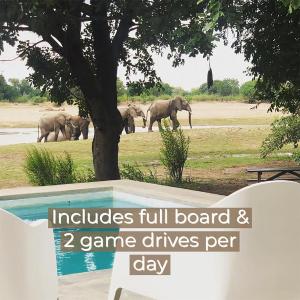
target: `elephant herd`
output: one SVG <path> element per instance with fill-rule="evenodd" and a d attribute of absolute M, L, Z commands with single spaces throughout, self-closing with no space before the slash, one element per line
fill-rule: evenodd
<path fill-rule="evenodd" d="M 153 102 L 148 109 L 146 116 L 140 107 L 134 104 L 130 104 L 126 107 L 120 107 L 118 108 L 122 118 L 122 126 L 126 133 L 127 134 L 135 132 L 135 124 L 134 119 L 137 117 L 142 117 L 143 121 L 143 128 L 147 127 L 146 126 L 148 113 L 150 113 L 150 117 L 148 129 L 149 132 L 153 131 L 152 129 L 153 123 L 157 121 L 160 127 L 162 119 L 170 117 L 171 118 L 173 131 L 180 125 L 177 116 L 177 111 L 186 110 L 189 114 L 189 124 L 192 129 L 191 120 L 191 115 L 192 111 L 188 102 L 181 97 L 176 97 L 175 99 L 169 100 L 158 100 Z M 38 137 L 37 141 L 41 142 L 44 138 L 44 142 L 66 140 L 78 140 L 82 134 L 84 140 L 88 138 L 90 119 L 77 116 L 73 116 L 64 112 L 52 112 L 43 115 L 40 120 L 38 126 Z"/>
<path fill-rule="evenodd" d="M 38 129 L 38 137 L 37 141 L 40 142 L 44 139 L 45 142 L 51 141 L 74 140 L 78 140 L 82 133 L 83 139 L 88 139 L 88 134 L 90 119 L 88 118 L 83 118 L 79 116 L 73 116 L 67 113 L 63 112 L 55 113 L 51 112 L 43 115 L 39 120 Z"/>

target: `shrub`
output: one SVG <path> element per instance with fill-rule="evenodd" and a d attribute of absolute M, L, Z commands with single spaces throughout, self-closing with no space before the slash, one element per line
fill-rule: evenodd
<path fill-rule="evenodd" d="M 255 91 L 256 81 L 254 80 L 250 80 L 252 81 L 248 81 L 241 85 L 240 89 L 240 93 L 249 100 L 253 99 Z"/>
<path fill-rule="evenodd" d="M 281 149 L 284 145 L 289 144 L 293 144 L 295 149 L 298 147 L 298 143 L 300 139 L 300 117 L 296 115 L 290 115 L 292 116 L 283 117 L 275 121 L 271 125 L 271 133 L 267 136 L 262 145 L 260 151 L 262 157 L 265 157 L 274 151 Z"/>
<path fill-rule="evenodd" d="M 95 173 L 94 170 L 93 170 L 89 168 L 85 171 L 81 170 L 80 171 L 76 170 L 76 182 L 81 183 L 88 182 L 92 182 L 96 181 Z"/>
<path fill-rule="evenodd" d="M 63 157 L 54 156 L 53 154 L 45 149 L 38 150 L 35 146 L 33 149 L 28 151 L 27 154 L 24 168 L 29 180 L 32 184 L 45 186 L 44 185 L 66 184 L 76 182 L 75 170 L 74 163 L 70 155 L 66 151 Z"/>
<path fill-rule="evenodd" d="M 293 155 L 292 153 L 292 158 L 296 163 L 300 165 L 300 151 L 298 150 L 296 151 L 294 151 Z"/>
<path fill-rule="evenodd" d="M 140 167 L 136 162 L 134 165 L 126 164 L 122 164 L 122 168 L 120 170 L 120 174 L 122 178 L 138 181 L 152 183 L 158 183 L 158 180 L 157 175 L 155 170 L 148 169 L 148 173 L 143 172 Z"/>
<path fill-rule="evenodd" d="M 174 131 L 171 130 L 168 121 L 164 120 L 164 125 L 160 128 L 160 132 L 162 139 L 162 147 L 160 151 L 160 158 L 162 163 L 167 171 L 169 177 L 173 182 L 178 183 L 182 182 L 182 177 L 183 171 L 188 155 L 190 140 L 189 138 L 186 138 L 183 132 L 180 128 Z"/>

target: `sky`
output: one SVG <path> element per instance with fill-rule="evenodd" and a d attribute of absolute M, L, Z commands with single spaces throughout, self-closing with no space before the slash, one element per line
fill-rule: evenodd
<path fill-rule="evenodd" d="M 191 58 L 187 57 L 184 65 L 176 68 L 172 67 L 172 62 L 168 60 L 165 56 L 161 57 L 157 55 L 154 55 L 155 67 L 157 74 L 161 77 L 162 81 L 168 83 L 172 86 L 181 87 L 186 90 L 199 87 L 202 83 L 206 82 L 208 67 L 208 61 L 200 55 L 195 58 Z M 233 50 L 228 46 L 224 46 L 222 42 L 220 42 L 215 49 L 211 61 L 211 65 L 213 72 L 213 78 L 221 80 L 227 78 L 239 79 L 240 84 L 252 79 L 245 72 L 249 64 L 244 59 L 243 54 L 235 54 Z M 0 74 L 3 74 L 6 79 L 13 78 L 23 79 L 33 70 L 27 69 L 24 61 L 18 59 L 10 62 L 4 62 L 0 61 Z M 16 47 L 12 47 L 6 44 L 3 52 L 0 56 L 0 59 L 9 59 L 17 57 Z M 32 42 L 39 41 L 38 37 L 30 33 L 22 33 L 21 38 L 24 40 L 29 40 Z M 118 74 L 119 78 L 125 82 L 125 70 L 120 66 Z"/>

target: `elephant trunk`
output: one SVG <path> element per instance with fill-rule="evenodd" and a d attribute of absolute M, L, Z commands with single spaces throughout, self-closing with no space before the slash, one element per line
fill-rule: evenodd
<path fill-rule="evenodd" d="M 190 111 L 189 113 L 189 124 L 190 128 L 192 128 L 191 119 L 191 117 L 192 113 Z"/>
<path fill-rule="evenodd" d="M 191 119 L 192 111 L 190 105 L 188 104 L 186 108 L 186 109 L 189 113 L 189 124 L 190 128 L 192 128 Z"/>

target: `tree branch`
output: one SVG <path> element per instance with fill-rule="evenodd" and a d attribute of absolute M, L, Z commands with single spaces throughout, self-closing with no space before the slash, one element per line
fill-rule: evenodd
<path fill-rule="evenodd" d="M 107 14 L 107 2 L 103 1 L 101 5 L 95 0 L 91 0 L 91 4 L 93 8 L 92 24 L 93 44 L 96 62 L 96 68 L 97 76 L 101 78 L 101 71 L 104 72 L 104 64 L 108 63 L 109 60 L 111 60 L 112 47 L 110 37 L 110 30 L 108 25 Z"/>
<path fill-rule="evenodd" d="M 16 26 L 12 26 L 2 25 L 1 24 L 0 29 L 9 30 L 13 29 L 19 31 L 33 31 L 29 28 L 31 27 Z"/>
<path fill-rule="evenodd" d="M 58 43 L 51 35 L 47 34 L 42 34 L 43 37 L 45 41 L 47 41 L 50 45 L 54 51 L 63 57 L 64 55 L 63 47 L 58 44 Z"/>
<path fill-rule="evenodd" d="M 44 38 L 43 40 L 41 40 L 31 45 L 24 50 L 17 56 L 11 59 L 1 59 L 0 62 L 8 62 L 16 60 L 19 58 L 25 53 L 27 49 L 32 48 L 39 44 L 43 42 L 45 42 Z"/>
<path fill-rule="evenodd" d="M 137 27 L 138 26 L 131 27 L 134 25 L 133 20 L 133 13 L 128 10 L 127 10 L 121 20 L 116 33 L 114 37 L 112 42 L 113 52 L 116 59 L 119 59 L 123 44 L 126 40 L 128 37 L 130 31 L 136 29 Z"/>

